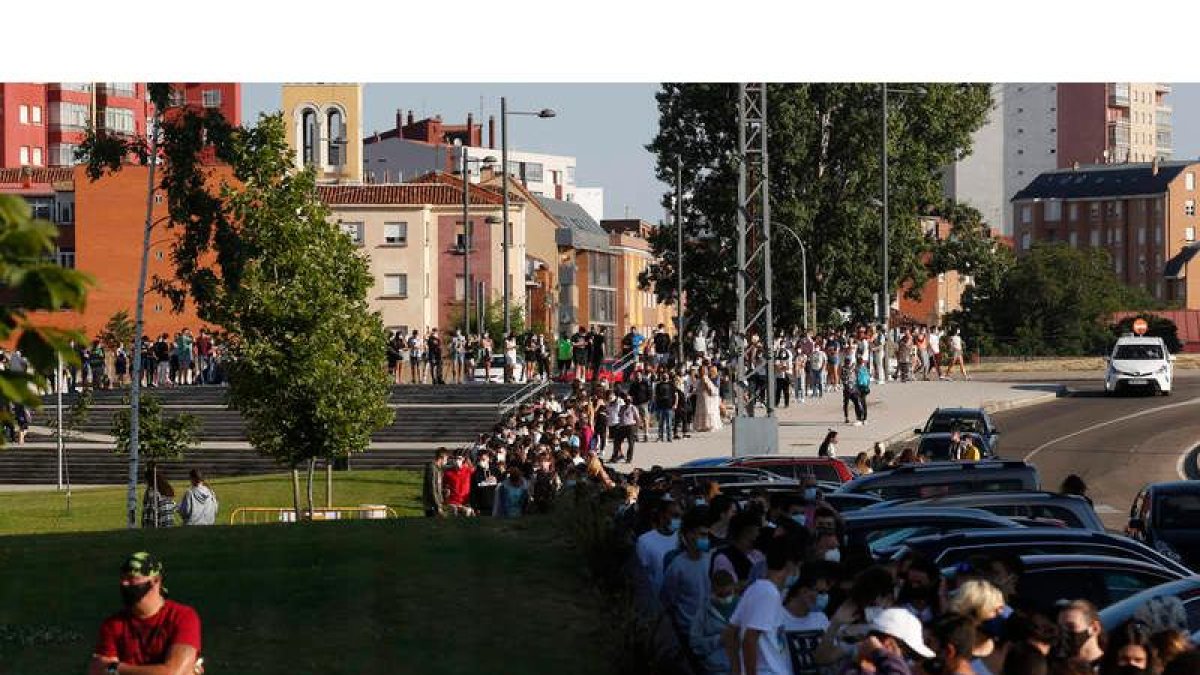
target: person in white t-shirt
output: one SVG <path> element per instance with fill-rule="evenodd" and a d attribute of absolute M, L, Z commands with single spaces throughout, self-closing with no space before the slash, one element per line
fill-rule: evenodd
<path fill-rule="evenodd" d="M 680 505 L 668 496 L 663 498 L 656 506 L 654 522 L 655 528 L 644 533 L 636 540 L 635 551 L 640 565 L 647 578 L 653 595 L 657 598 L 661 591 L 664 574 L 663 564 L 665 556 L 679 546 L 678 531 L 680 527 Z"/>
<path fill-rule="evenodd" d="M 726 630 L 725 640 L 733 675 L 792 675 L 792 665 L 788 654 L 784 625 L 785 614 L 782 591 L 794 583 L 798 576 L 803 547 L 790 537 L 773 539 L 767 553 L 767 570 L 765 578 L 756 581 L 745 591 L 730 619 L 730 625 Z"/>
<path fill-rule="evenodd" d="M 929 331 L 928 340 L 928 347 L 930 354 L 931 365 L 936 372 L 939 380 L 946 380 L 940 365 L 941 357 L 941 346 L 942 332 L 939 326 L 935 326 Z"/>
<path fill-rule="evenodd" d="M 812 675 L 820 671 L 815 659 L 815 653 L 823 635 L 830 625 L 830 621 L 824 612 L 829 602 L 829 590 L 835 581 L 829 563 L 819 562 L 808 562 L 803 567 L 800 577 L 785 596 L 783 624 L 793 668 L 794 675 Z"/>

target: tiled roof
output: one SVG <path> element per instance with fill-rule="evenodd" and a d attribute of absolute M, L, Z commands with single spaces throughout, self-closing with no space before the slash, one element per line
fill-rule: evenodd
<path fill-rule="evenodd" d="M 16 168 L 0 168 L 0 184 L 23 184 L 28 177 L 29 183 L 48 183 L 72 181 L 74 171 L 73 167 L 20 167 Z"/>
<path fill-rule="evenodd" d="M 462 205 L 462 191 L 460 187 L 436 183 L 404 183 L 402 184 L 375 184 L 351 186 L 341 185 L 337 186 L 327 185 L 318 186 L 319 197 L 327 204 L 332 205 Z M 502 204 L 501 196 L 489 190 L 477 190 L 473 189 L 468 192 L 471 205 L 489 205 L 498 206 Z"/>
<path fill-rule="evenodd" d="M 432 183 L 450 185 L 456 188 L 461 188 L 462 180 L 457 175 L 441 171 L 433 171 L 417 177 L 408 182 L 421 184 Z M 498 200 L 502 201 L 503 192 L 501 186 L 489 184 L 472 182 L 470 187 L 470 191 L 483 190 L 495 195 Z M 524 203 L 525 199 L 524 195 L 510 187 L 509 196 L 510 204 Z M 516 185 L 519 181 L 510 181 L 510 186 Z"/>
<path fill-rule="evenodd" d="M 1166 192 L 1169 183 L 1194 161 L 1160 162 L 1158 173 L 1154 174 L 1152 162 L 1094 166 L 1045 172 L 1038 176 L 1014 196 L 1012 201 L 1035 199 L 1069 199 L 1162 194 Z"/>

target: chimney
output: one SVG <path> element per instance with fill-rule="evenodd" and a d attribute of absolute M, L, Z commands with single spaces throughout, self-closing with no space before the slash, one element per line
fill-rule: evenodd
<path fill-rule="evenodd" d="M 474 146 L 474 136 L 473 113 L 468 112 L 466 120 L 467 134 L 463 145 L 470 146 Z"/>
<path fill-rule="evenodd" d="M 488 148 L 494 150 L 495 148 L 495 115 L 489 115 L 488 122 Z"/>
<path fill-rule="evenodd" d="M 1159 172 L 1159 159 L 1156 155 L 1153 159 L 1151 165 L 1151 172 L 1153 176 L 1157 176 Z"/>
<path fill-rule="evenodd" d="M 414 119 L 414 112 L 410 109 L 407 113 L 407 124 L 410 125 L 414 124 L 415 120 Z"/>
<path fill-rule="evenodd" d="M 395 126 L 398 136 L 402 138 L 403 136 L 402 129 L 404 125 L 403 122 L 403 112 L 401 109 L 397 109 L 395 115 Z"/>
<path fill-rule="evenodd" d="M 1078 171 L 1080 167 L 1080 163 L 1078 161 L 1074 161 L 1072 165 L 1072 170 L 1074 171 Z"/>

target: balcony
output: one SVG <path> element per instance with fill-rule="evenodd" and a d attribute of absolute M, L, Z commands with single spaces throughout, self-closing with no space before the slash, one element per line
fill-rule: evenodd
<path fill-rule="evenodd" d="M 1172 92 L 1172 88 L 1170 84 L 1166 83 L 1156 83 L 1155 91 L 1159 93 L 1168 94 Z"/>
<path fill-rule="evenodd" d="M 1116 84 L 1111 84 L 1107 86 L 1107 94 L 1108 104 L 1112 106 L 1123 107 L 1128 107 L 1130 103 L 1129 87 L 1127 83 L 1118 83 Z"/>

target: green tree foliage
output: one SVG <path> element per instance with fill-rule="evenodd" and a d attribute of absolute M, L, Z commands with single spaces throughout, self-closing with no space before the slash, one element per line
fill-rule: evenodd
<path fill-rule="evenodd" d="M 1132 325 L 1136 319 L 1144 319 L 1149 326 L 1145 336 L 1162 338 L 1170 353 L 1179 353 L 1184 346 L 1178 337 L 1178 326 L 1171 320 L 1162 316 L 1147 312 L 1141 312 L 1136 315 L 1128 316 L 1113 324 L 1110 328 L 1113 338 L 1132 333 Z"/>
<path fill-rule="evenodd" d="M 196 416 L 185 413 L 168 417 L 163 414 L 161 401 L 153 394 L 142 394 L 139 403 L 140 418 L 139 451 L 147 461 L 162 459 L 178 459 L 197 444 L 201 423 Z M 116 440 L 115 453 L 128 454 L 130 446 L 131 401 L 127 396 L 123 402 L 124 407 L 113 414 L 111 431 Z"/>
<path fill-rule="evenodd" d="M 1105 250 L 1094 248 L 1077 249 L 1060 244 L 1035 244 L 1027 255 L 1020 257 L 999 283 L 982 293 L 973 290 L 964 295 L 962 310 L 951 315 L 949 323 L 960 326 L 968 343 L 978 346 L 985 354 L 1050 354 L 1071 355 L 1104 353 L 1111 344 L 1112 335 L 1107 324 L 1108 318 L 1117 311 L 1132 306 L 1145 306 L 1146 294 L 1125 287 L 1113 273 L 1111 259 Z"/>
<path fill-rule="evenodd" d="M 4 300 L 0 305 L 0 342 L 16 345 L 31 365 L 25 372 L 0 371 L 0 419 L 8 419 L 8 403 L 18 403 L 31 408 L 39 408 L 42 400 L 35 390 L 48 385 L 44 373 L 54 373 L 60 357 L 64 362 L 79 365 L 78 357 L 70 346 L 71 340 L 82 341 L 80 333 L 40 325 L 34 311 L 80 310 L 84 308 L 87 289 L 92 282 L 86 274 L 59 266 L 53 260 L 57 230 L 53 223 L 32 219 L 30 207 L 20 197 L 0 194 L 0 284 L 4 289 Z"/>
<path fill-rule="evenodd" d="M 111 351 L 122 345 L 131 345 L 135 335 L 135 326 L 127 310 L 120 310 L 112 315 L 101 332 L 97 337 L 107 350 Z"/>
<path fill-rule="evenodd" d="M 828 316 L 832 308 L 849 307 L 860 315 L 872 315 L 873 294 L 881 288 L 881 90 L 877 84 L 772 84 L 768 89 L 771 220 L 792 227 L 808 246 L 808 287 L 818 293 L 820 316 Z M 659 132 L 648 148 L 657 155 L 657 177 L 674 185 L 677 158 L 682 158 L 685 237 L 696 240 L 685 249 L 684 264 L 689 313 L 719 327 L 732 322 L 736 299 L 737 85 L 666 83 L 657 96 L 660 115 Z M 893 291 L 907 280 L 919 287 L 929 274 L 920 257 L 928 250 L 916 218 L 942 204 L 941 168 L 970 152 L 970 134 L 983 125 L 991 104 L 990 85 L 938 83 L 893 86 L 924 93 L 891 95 L 889 102 L 890 279 Z M 801 321 L 801 255 L 795 240 L 783 231 L 773 234 L 774 293 L 778 325 L 798 325 Z M 675 301 L 676 231 L 673 222 L 659 230 L 651 241 L 659 261 L 643 279 L 662 301 Z M 664 195 L 664 206 L 671 205 L 673 195 Z"/>

